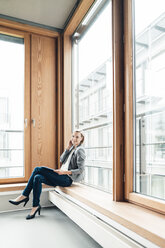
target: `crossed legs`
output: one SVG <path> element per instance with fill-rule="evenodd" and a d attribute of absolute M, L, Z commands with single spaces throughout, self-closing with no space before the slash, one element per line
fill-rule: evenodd
<path fill-rule="evenodd" d="M 19 201 L 29 196 L 33 188 L 33 207 L 31 213 L 31 215 L 34 214 L 34 213 L 38 207 L 40 202 L 40 197 L 42 190 L 42 183 L 43 183 L 50 186 L 61 186 L 66 187 L 71 185 L 72 183 L 72 179 L 67 175 L 60 175 L 54 171 L 54 170 L 47 167 L 36 167 L 33 171 L 27 185 L 22 194 L 22 195 L 16 198 L 15 201 Z"/>

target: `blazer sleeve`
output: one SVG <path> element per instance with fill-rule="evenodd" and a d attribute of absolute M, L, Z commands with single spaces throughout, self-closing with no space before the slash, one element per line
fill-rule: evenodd
<path fill-rule="evenodd" d="M 66 149 L 65 150 L 61 155 L 60 157 L 60 161 L 62 164 L 65 160 L 65 159 L 69 153 L 71 151 Z"/>
<path fill-rule="evenodd" d="M 72 175 L 75 175 L 80 174 L 84 171 L 85 159 L 86 157 L 85 152 L 86 151 L 82 148 L 78 150 L 77 153 L 77 159 L 76 157 L 77 167 L 79 168 L 75 169 L 71 169 Z"/>

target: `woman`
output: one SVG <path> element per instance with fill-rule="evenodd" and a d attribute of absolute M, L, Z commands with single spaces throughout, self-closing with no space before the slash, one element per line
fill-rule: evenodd
<path fill-rule="evenodd" d="M 71 185 L 73 181 L 77 182 L 81 181 L 84 177 L 85 152 L 84 148 L 80 145 L 84 142 L 84 135 L 79 131 L 74 131 L 66 149 L 60 157 L 60 161 L 62 165 L 60 169 L 56 169 L 54 170 L 47 167 L 36 167 L 33 172 L 29 180 L 27 185 L 22 194 L 13 200 L 9 200 L 9 202 L 15 205 L 19 205 L 19 204 L 24 202 L 24 207 L 29 200 L 29 196 L 32 189 L 33 189 L 33 206 L 30 214 L 25 219 L 30 219 L 34 218 L 37 212 L 40 216 L 41 207 L 39 203 L 40 201 L 40 197 L 42 189 L 42 183 L 51 186 L 60 186 L 67 187 Z"/>

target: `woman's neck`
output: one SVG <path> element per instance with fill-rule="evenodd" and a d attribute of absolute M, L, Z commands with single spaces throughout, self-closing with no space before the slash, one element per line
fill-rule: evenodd
<path fill-rule="evenodd" d="M 76 148 L 81 144 L 77 144 L 79 145 L 75 145 L 72 147 Z"/>

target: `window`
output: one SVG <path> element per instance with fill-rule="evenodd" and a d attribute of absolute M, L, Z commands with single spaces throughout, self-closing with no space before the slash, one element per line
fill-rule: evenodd
<path fill-rule="evenodd" d="M 24 175 L 24 39 L 12 36 L 9 36 L 4 34 L 0 34 L 0 95 L 0 178 L 4 178 L 23 177 Z"/>
<path fill-rule="evenodd" d="M 113 147 L 113 115 L 112 111 L 113 107 L 112 90 L 112 44 L 111 37 L 112 33 L 111 20 L 111 1 L 102 2 L 102 6 L 97 4 L 101 1 L 97 1 L 74 34 L 72 38 L 73 53 L 72 60 L 73 64 L 72 85 L 72 130 L 79 129 L 84 131 L 86 139 L 85 140 L 85 147 L 87 156 L 85 168 L 86 172 L 84 183 L 112 193 L 112 169 L 113 165 L 112 161 Z"/>
<path fill-rule="evenodd" d="M 134 178 L 134 191 L 141 194 L 165 200 L 165 96 L 164 92 L 165 88 L 164 80 L 165 76 L 165 67 L 164 63 L 165 59 L 165 2 L 162 0 L 158 0 L 156 3 L 152 0 L 148 1 L 134 0 L 134 8 L 135 18 L 134 25 L 135 29 L 134 42 L 135 51 L 134 52 L 135 65 L 134 74 L 134 90 L 135 94 L 134 101 L 134 117 L 135 133 L 136 131 L 134 146 L 135 151 Z"/>

